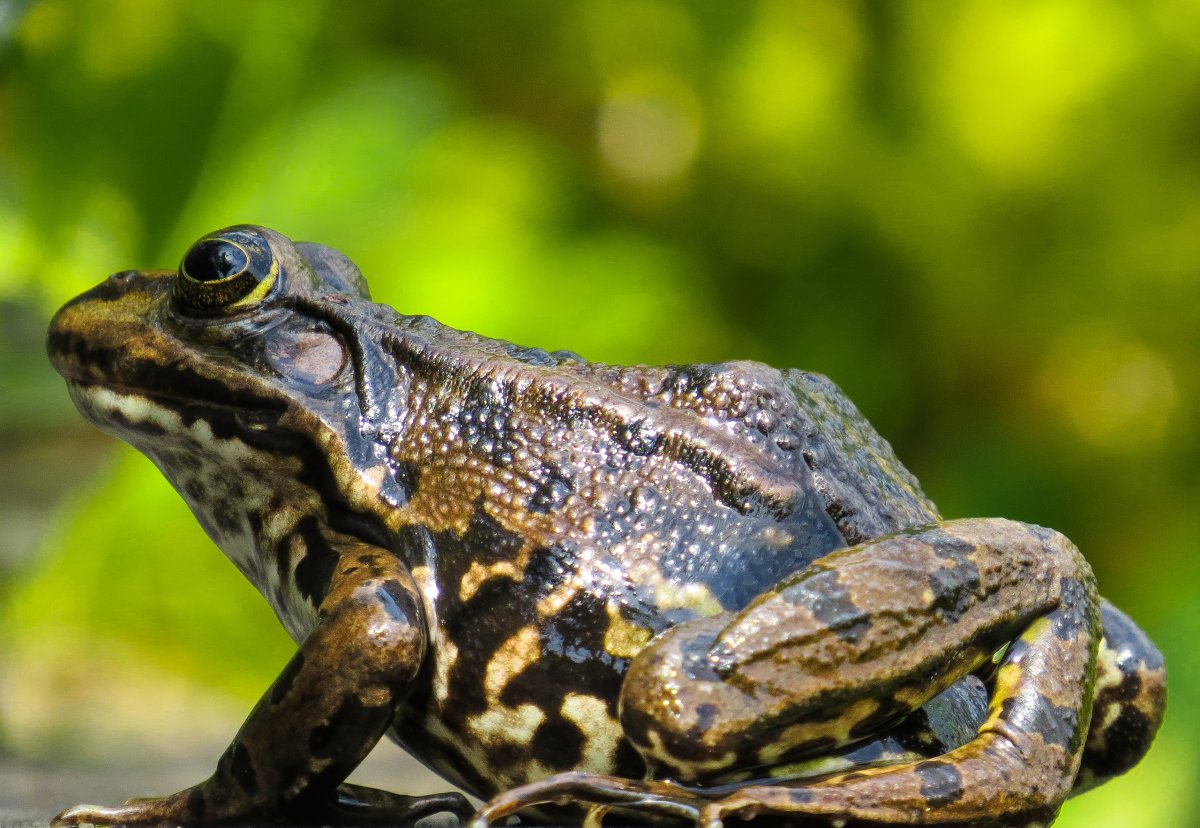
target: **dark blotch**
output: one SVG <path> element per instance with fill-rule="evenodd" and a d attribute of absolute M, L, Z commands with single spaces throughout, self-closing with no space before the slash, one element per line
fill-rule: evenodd
<path fill-rule="evenodd" d="M 198 786 L 191 789 L 187 798 L 187 808 L 197 822 L 202 821 L 204 818 L 206 807 L 202 788 Z"/>
<path fill-rule="evenodd" d="M 109 277 L 104 282 L 72 300 L 64 305 L 64 309 L 85 301 L 112 301 L 121 298 L 126 295 L 137 285 L 138 271 L 122 271 Z"/>
<path fill-rule="evenodd" d="M 1001 706 L 1001 717 L 1026 733 L 1039 734 L 1046 743 L 1055 745 L 1072 755 L 1078 748 L 1083 734 L 1079 726 L 1078 711 L 1070 707 L 1055 705 L 1040 694 L 1027 693 L 1026 695 L 1005 699 Z"/>
<path fill-rule="evenodd" d="M 946 620 L 952 623 L 960 619 L 970 607 L 974 598 L 980 590 L 981 583 L 978 567 L 966 557 L 958 559 L 953 565 L 943 566 L 929 573 L 929 582 L 934 597 L 933 608 L 941 613 Z"/>
<path fill-rule="evenodd" d="M 1133 705 L 1125 705 L 1120 710 L 1119 714 L 1104 731 L 1103 751 L 1085 750 L 1082 762 L 1099 778 L 1104 779 L 1122 774 L 1131 769 L 1143 757 L 1153 741 L 1158 724 Z"/>
<path fill-rule="evenodd" d="M 1105 687 L 1096 698 L 1097 706 L 1102 702 L 1109 704 L 1125 702 L 1131 702 L 1136 699 L 1142 688 L 1142 676 L 1136 672 L 1123 672 L 1121 680 L 1117 684 Z"/>
<path fill-rule="evenodd" d="M 654 717 L 640 705 L 632 705 L 621 708 L 620 720 L 621 726 L 626 739 L 635 744 L 648 747 L 652 744 L 648 734 L 653 730 L 658 730 L 659 724 Z"/>
<path fill-rule="evenodd" d="M 488 764 L 492 767 L 515 768 L 524 766 L 528 763 L 530 746 L 526 743 L 507 739 L 502 735 L 485 738 L 479 741 L 480 746 L 486 750 Z"/>
<path fill-rule="evenodd" d="M 458 413 L 462 441 L 475 453 L 497 466 L 505 466 L 511 462 L 513 453 L 519 446 L 521 437 L 512 426 L 513 404 L 509 390 L 505 385 L 488 377 L 483 377 L 472 382 L 468 388 Z"/>
<path fill-rule="evenodd" d="M 939 531 L 930 540 L 931 547 L 938 557 L 962 562 L 975 551 L 975 545 L 966 540 Z"/>
<path fill-rule="evenodd" d="M 393 476 L 403 494 L 401 505 L 414 497 L 418 490 L 420 482 L 420 467 L 415 463 L 405 461 L 396 460 L 392 461 Z"/>
<path fill-rule="evenodd" d="M 693 729 L 698 735 L 707 732 L 716 721 L 719 710 L 717 705 L 710 703 L 702 703 L 696 706 L 696 711 L 697 722 Z"/>
<path fill-rule="evenodd" d="M 319 606 L 327 593 L 339 556 L 322 535 L 319 524 L 315 517 L 309 517 L 302 520 L 295 530 L 305 544 L 306 554 L 296 565 L 294 573 L 295 582 L 298 590 L 312 606 Z"/>
<path fill-rule="evenodd" d="M 123 431 L 134 432 L 153 437 L 165 436 L 167 432 L 165 428 L 153 422 L 144 420 L 136 421 L 130 419 L 121 411 L 112 411 L 106 415 L 109 421 L 115 426 Z"/>
<path fill-rule="evenodd" d="M 313 758 L 321 759 L 328 758 L 337 766 L 350 761 L 357 761 L 364 740 L 374 741 L 384 730 L 393 713 L 391 706 L 366 707 L 356 695 L 348 694 L 343 698 L 341 705 L 331 716 L 328 722 L 313 729 L 310 734 L 309 745 Z"/>
<path fill-rule="evenodd" d="M 616 437 L 619 444 L 630 453 L 636 456 L 648 456 L 654 453 L 658 447 L 662 439 L 661 433 L 645 420 L 639 419 L 631 421 L 618 430 Z"/>
<path fill-rule="evenodd" d="M 574 489 L 573 485 L 566 475 L 556 472 L 552 472 L 545 478 L 534 492 L 527 500 L 526 506 L 532 513 L 547 514 L 555 511 L 562 507 Z"/>
<path fill-rule="evenodd" d="M 783 590 L 780 595 L 786 601 L 809 609 L 817 620 L 833 631 L 844 641 L 855 643 L 866 633 L 870 626 L 869 616 L 854 603 L 845 587 L 840 583 L 837 571 L 817 571 Z"/>
<path fill-rule="evenodd" d="M 483 508 L 481 504 L 476 506 L 466 532 L 462 537 L 462 551 L 467 562 L 488 563 L 515 559 L 524 545 L 524 540 L 520 535 L 505 528 Z"/>
<path fill-rule="evenodd" d="M 530 747 L 533 759 L 548 767 L 563 771 L 571 770 L 577 767 L 581 759 L 586 737 L 579 727 L 572 722 L 558 716 L 554 716 L 542 722 L 535 732 Z"/>
<path fill-rule="evenodd" d="M 242 511 L 238 503 L 225 497 L 220 497 L 210 501 L 210 506 L 213 523 L 227 534 L 235 533 L 241 526 Z"/>
<path fill-rule="evenodd" d="M 414 597 L 398 580 L 388 580 L 376 588 L 376 598 L 390 619 L 400 624 L 408 625 L 413 623 L 416 617 L 416 609 Z"/>
<path fill-rule="evenodd" d="M 671 366 L 662 383 L 662 389 L 676 396 L 691 394 L 701 394 L 704 390 L 717 376 L 716 371 L 710 365 L 699 364 L 691 365 Z"/>
<path fill-rule="evenodd" d="M 709 633 L 694 635 L 690 637 L 680 645 L 683 672 L 691 679 L 699 681 L 718 682 L 722 680 L 709 656 L 711 647 L 713 643 L 713 636 Z"/>
<path fill-rule="evenodd" d="M 618 744 L 612 774 L 629 778 L 643 778 L 646 771 L 646 765 L 642 756 L 628 740 L 621 740 Z"/>
<path fill-rule="evenodd" d="M 249 794 L 255 794 L 258 788 L 257 776 L 248 750 L 240 740 L 233 745 L 230 766 L 230 773 L 240 787 Z"/>
<path fill-rule="evenodd" d="M 297 676 L 302 669 L 305 661 L 303 652 L 297 652 L 288 663 L 272 685 L 270 699 L 270 703 L 276 705 L 280 704 L 289 692 Z"/>
<path fill-rule="evenodd" d="M 516 630 L 538 621 L 534 607 L 542 594 L 569 577 L 576 564 L 574 552 L 557 545 L 534 550 L 521 583 L 500 576 L 484 582 L 467 602 L 459 601 L 456 590 L 446 590 L 439 598 L 439 612 L 444 624 L 444 634 L 458 649 L 459 655 L 449 673 L 449 700 L 442 711 L 449 727 L 467 730 L 465 719 L 488 708 L 490 701 L 484 697 L 482 682 L 492 657 Z M 589 667 L 575 662 L 589 646 L 565 639 L 560 630 L 547 628 L 543 632 L 543 651 L 551 642 L 559 649 L 552 660 L 549 653 L 506 685 L 504 699 L 524 697 L 543 710 L 558 709 L 563 691 L 562 676 L 571 676 L 573 682 L 593 681 L 594 677 L 583 678 Z M 479 528 L 462 536 L 452 531 L 436 533 L 433 538 L 448 583 L 458 584 L 474 561 L 490 562 L 509 558 L 523 541 L 496 526 L 500 534 L 491 538 L 500 544 L 484 542 L 491 533 L 482 527 L 495 523 L 478 513 Z M 619 689 L 620 674 L 611 668 L 613 676 L 609 684 L 614 700 Z M 596 627 L 602 643 L 605 623 Z M 514 707 L 521 701 L 503 701 Z M 554 621 L 567 621 L 559 614 Z"/>
<path fill-rule="evenodd" d="M 918 763 L 913 770 L 921 780 L 920 792 L 931 808 L 943 807 L 957 801 L 964 796 L 963 780 L 960 773 L 954 765 L 946 762 L 933 760 Z"/>

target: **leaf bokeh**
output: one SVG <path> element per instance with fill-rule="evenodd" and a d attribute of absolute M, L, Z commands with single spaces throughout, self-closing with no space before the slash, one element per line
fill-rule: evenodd
<path fill-rule="evenodd" d="M 191 239 L 218 227 L 247 220 L 343 249 L 361 265 L 380 301 L 463 328 L 611 362 L 683 362 L 751 358 L 830 374 L 874 421 L 948 516 L 1002 515 L 1061 528 L 1089 555 L 1106 594 L 1130 612 L 1163 647 L 1172 679 L 1168 724 L 1147 762 L 1127 778 L 1068 805 L 1059 825 L 1174 825 L 1197 808 L 1199 749 L 1184 736 L 1200 726 L 1200 610 L 1198 606 L 1200 322 L 1200 11 L 1190 2 L 882 3 L 589 0 L 342 5 L 312 0 L 173 2 L 166 0 L 0 2 L 0 293 L 6 320 L 38 317 L 118 268 L 174 266 Z M 14 459 L 5 492 L 10 503 L 44 476 L 69 493 L 0 563 L 8 696 L 45 705 L 38 716 L 10 702 L 0 713 L 13 752 L 70 742 L 88 720 L 78 712 L 100 652 L 113 652 L 237 699 L 250 699 L 273 678 L 289 647 L 263 604 L 211 546 L 149 463 L 121 448 L 110 463 L 79 463 L 69 448 L 44 461 L 36 446 L 60 443 L 89 459 L 108 451 L 79 424 L 28 332 L 39 327 L 6 322 L 0 366 L 7 390 L 0 423 Z"/>

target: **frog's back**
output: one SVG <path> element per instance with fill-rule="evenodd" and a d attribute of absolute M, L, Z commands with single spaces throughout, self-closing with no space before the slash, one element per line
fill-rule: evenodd
<path fill-rule="evenodd" d="M 793 369 L 781 371 L 761 363 L 744 361 L 709 365 L 620 368 L 595 367 L 608 382 L 651 403 L 691 412 L 712 428 L 729 435 L 730 441 L 767 467 L 782 470 L 802 491 L 811 487 L 817 492 L 824 511 L 836 522 L 841 537 L 849 544 L 925 523 L 936 517 L 935 507 L 921 490 L 915 477 L 901 464 L 890 446 L 834 382 L 820 374 Z"/>
<path fill-rule="evenodd" d="M 631 659 L 652 636 L 683 620 L 739 607 L 783 577 L 848 541 L 929 521 L 934 511 L 890 449 L 832 383 L 819 376 L 748 363 L 653 368 L 604 366 L 453 332 L 438 332 L 436 347 L 407 344 L 404 383 L 411 391 L 403 411 L 420 413 L 400 428 L 392 458 L 411 480 L 412 498 L 399 512 L 400 532 L 414 571 L 425 586 L 431 631 L 432 659 L 409 702 L 398 738 L 468 789 L 484 794 L 566 769 L 639 775 L 642 762 L 622 737 L 615 706 L 622 677 Z M 452 336 L 463 336 L 465 344 L 445 345 Z"/>

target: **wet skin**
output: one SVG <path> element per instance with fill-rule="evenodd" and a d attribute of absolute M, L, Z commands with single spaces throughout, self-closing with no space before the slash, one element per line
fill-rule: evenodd
<path fill-rule="evenodd" d="M 1097 596 L 1093 574 L 1077 549 L 1056 531 L 1000 519 L 943 520 L 886 443 L 829 379 L 749 362 L 665 367 L 610 366 L 462 332 L 373 303 L 358 268 L 336 251 L 248 225 L 207 235 L 188 251 L 178 272 L 121 272 L 66 305 L 51 322 L 48 353 L 85 417 L 146 453 L 183 496 L 208 534 L 269 601 L 300 649 L 250 715 L 208 780 L 172 796 L 108 808 L 81 806 L 60 814 L 54 825 L 245 822 L 273 818 L 326 822 L 397 822 L 440 811 L 471 812 L 459 794 L 409 798 L 343 784 L 346 776 L 385 733 L 451 782 L 489 801 L 473 820 L 479 826 L 516 812 L 534 818 L 659 819 L 717 825 L 728 818 L 775 814 L 790 824 L 1036 825 L 1051 822 L 1065 798 L 1131 768 L 1148 748 L 1164 711 L 1165 673 L 1157 649 L 1125 615 Z"/>

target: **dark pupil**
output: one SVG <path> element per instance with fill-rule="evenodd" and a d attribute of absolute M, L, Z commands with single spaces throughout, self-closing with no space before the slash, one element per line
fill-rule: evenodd
<path fill-rule="evenodd" d="M 223 280 L 242 272 L 247 268 L 249 262 L 245 252 L 239 247 L 226 241 L 218 239 L 203 240 L 193 246 L 184 260 L 184 270 L 194 281 L 211 282 Z"/>

